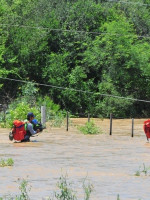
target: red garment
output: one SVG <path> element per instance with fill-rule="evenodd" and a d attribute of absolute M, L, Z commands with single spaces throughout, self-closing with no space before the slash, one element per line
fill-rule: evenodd
<path fill-rule="evenodd" d="M 148 139 L 149 137 L 150 139 L 150 120 L 148 120 L 144 121 L 144 123 L 143 128 L 145 133 Z"/>

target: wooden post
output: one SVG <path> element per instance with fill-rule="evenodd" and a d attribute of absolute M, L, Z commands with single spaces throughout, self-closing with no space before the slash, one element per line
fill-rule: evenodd
<path fill-rule="evenodd" d="M 5 103 L 3 106 L 3 111 L 4 115 L 3 120 L 6 127 L 6 115 L 7 105 Z"/>
<path fill-rule="evenodd" d="M 110 135 L 112 135 L 112 114 L 110 114 Z"/>
<path fill-rule="evenodd" d="M 0 106 L 0 113 L 3 109 L 3 107 L 1 103 Z"/>
<path fill-rule="evenodd" d="M 68 131 L 69 125 L 69 113 L 67 111 L 66 120 L 67 123 L 66 124 L 66 131 Z"/>
<path fill-rule="evenodd" d="M 90 114 L 88 112 L 88 122 L 90 122 Z"/>
<path fill-rule="evenodd" d="M 134 137 L 134 118 L 132 118 L 132 130 L 131 137 Z"/>
<path fill-rule="evenodd" d="M 45 106 L 41 106 L 41 122 L 44 127 L 46 124 L 46 107 Z"/>

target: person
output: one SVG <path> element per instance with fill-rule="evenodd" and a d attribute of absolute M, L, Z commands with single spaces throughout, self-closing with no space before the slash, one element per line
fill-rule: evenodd
<path fill-rule="evenodd" d="M 38 130 L 37 129 L 38 124 L 39 124 L 37 120 L 38 119 L 33 119 L 31 122 L 33 126 L 34 131 Z"/>
<path fill-rule="evenodd" d="M 23 142 L 29 142 L 30 141 L 30 137 L 33 135 L 37 134 L 37 133 L 41 131 L 38 129 L 35 131 L 33 127 L 33 122 L 31 122 L 36 120 L 34 119 L 35 117 L 33 113 L 31 112 L 30 111 L 27 115 L 26 130 L 26 134 L 23 140 L 20 141 Z"/>
<path fill-rule="evenodd" d="M 33 125 L 37 125 L 38 123 L 37 119 L 33 119 L 31 122 Z"/>

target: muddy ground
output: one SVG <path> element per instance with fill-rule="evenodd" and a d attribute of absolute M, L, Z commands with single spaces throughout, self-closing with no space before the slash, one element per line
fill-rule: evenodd
<path fill-rule="evenodd" d="M 14 167 L 8 167 L 0 168 L 0 197 L 9 194 L 15 195 L 18 194 L 18 178 L 25 178 L 32 187 L 29 195 L 32 200 L 40 200 L 52 195 L 54 190 L 57 190 L 56 184 L 60 176 L 67 173 L 69 181 L 72 182 L 72 187 L 77 193 L 78 199 L 84 200 L 83 195 L 82 184 L 84 179 L 89 180 L 93 185 L 95 187 L 90 200 L 117 200 L 117 194 L 119 194 L 121 200 L 150 200 L 150 185 L 149 187 L 150 176 L 145 176 L 143 175 L 138 177 L 134 175 L 141 165 L 143 169 L 143 162 L 148 168 L 150 165 L 150 145 L 147 141 L 143 131 L 143 123 L 145 119 L 138 119 L 134 120 L 134 136 L 132 139 L 131 135 L 132 119 L 127 119 L 113 120 L 113 132 L 111 137 L 109 134 L 109 120 L 104 120 L 96 119 L 94 120 L 98 127 L 100 127 L 104 134 L 96 135 L 84 135 L 79 132 L 76 126 L 84 124 L 88 119 L 71 119 L 68 133 L 65 126 L 60 128 L 53 128 L 47 123 L 47 129 L 37 137 L 33 137 L 29 143 L 15 143 L 8 140 L 9 129 L 0 129 L 0 158 L 4 159 L 11 158 L 14 160 Z"/>

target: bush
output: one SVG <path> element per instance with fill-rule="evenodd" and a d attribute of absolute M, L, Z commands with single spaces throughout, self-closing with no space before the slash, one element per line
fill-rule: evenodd
<path fill-rule="evenodd" d="M 60 126 L 64 125 L 64 121 L 65 117 L 63 112 L 59 111 L 61 112 L 56 113 L 53 117 L 51 122 L 51 126 L 56 127 L 62 127 Z"/>
<path fill-rule="evenodd" d="M 54 102 L 47 96 L 43 97 L 45 98 L 39 97 L 38 97 L 37 101 L 37 105 L 39 106 L 43 105 L 46 106 L 46 116 L 47 120 L 51 120 L 51 126 L 57 127 L 61 127 L 63 124 L 65 116 L 64 112 L 60 110 L 60 106 L 56 104 L 54 104 Z"/>
<path fill-rule="evenodd" d="M 13 103 L 9 106 L 8 113 L 6 115 L 6 123 L 1 123 L 1 126 L 4 127 L 12 127 L 13 123 L 13 121 L 17 119 L 20 120 L 25 120 L 27 116 L 28 111 L 29 112 L 33 112 L 36 117 L 37 120 L 40 120 L 40 112 L 36 107 L 32 107 L 32 108 L 27 104 L 24 102 L 19 103 L 17 104 L 16 102 L 16 106 L 14 109 L 14 103 Z"/>
<path fill-rule="evenodd" d="M 38 97 L 37 100 L 37 104 L 36 102 L 37 106 L 39 106 L 40 108 L 41 105 L 46 106 L 47 110 L 46 111 L 47 118 L 48 120 L 52 118 L 52 116 L 56 115 L 56 112 L 57 114 L 60 110 L 60 106 L 55 104 L 54 103 L 50 98 L 51 97 L 45 96 L 43 97 Z"/>
<path fill-rule="evenodd" d="M 89 121 L 91 122 L 88 122 L 84 125 L 86 126 L 80 126 L 79 129 L 83 134 L 92 134 L 90 135 L 102 133 L 102 131 L 98 129 L 95 125 L 93 121 Z"/>
<path fill-rule="evenodd" d="M 6 117 L 4 123 L 3 116 L 2 117 L 3 113 L 0 115 L 0 126 L 3 127 L 12 127 L 13 123 L 13 121 L 17 119 L 22 121 L 25 120 L 28 112 L 33 112 L 36 117 L 36 118 L 39 122 L 41 119 L 40 109 L 42 104 L 43 105 L 46 106 L 46 115 L 47 120 L 54 119 L 53 123 L 55 127 L 56 125 L 60 126 L 62 124 L 64 117 L 63 113 L 60 109 L 59 105 L 54 104 L 52 100 L 47 96 L 43 97 L 38 97 L 33 107 L 31 101 L 30 104 L 24 96 L 17 99 L 9 105 L 9 107 L 7 111 Z"/>

